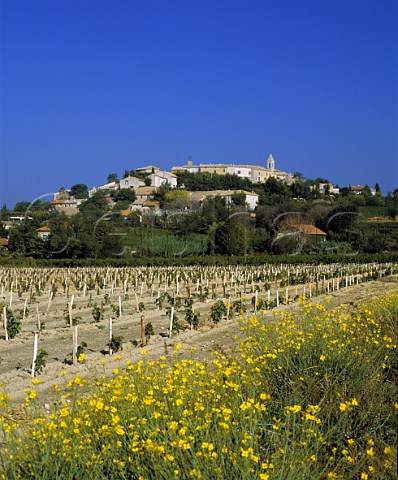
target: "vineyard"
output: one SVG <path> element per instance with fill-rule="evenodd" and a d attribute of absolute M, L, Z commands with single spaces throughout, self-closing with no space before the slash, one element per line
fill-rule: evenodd
<path fill-rule="evenodd" d="M 39 269 L 22 269 L 4 268 L 1 272 L 0 281 L 3 340 L 0 345 L 0 374 L 14 370 L 22 375 L 30 371 L 32 377 L 46 363 L 77 364 L 96 351 L 108 356 L 128 344 L 131 348 L 142 347 L 148 342 L 177 336 L 181 331 L 200 329 L 205 326 L 237 318 L 242 314 L 267 310 L 297 301 L 302 296 L 309 298 L 322 294 L 331 294 L 345 288 L 397 273 L 398 267 L 395 263 L 371 264 L 296 265 L 231 266 L 221 267 L 72 268 L 68 269 L 47 268 Z M 41 352 L 42 365 L 32 365 L 33 356 Z M 112 341 L 117 343 L 119 348 L 111 348 Z"/>

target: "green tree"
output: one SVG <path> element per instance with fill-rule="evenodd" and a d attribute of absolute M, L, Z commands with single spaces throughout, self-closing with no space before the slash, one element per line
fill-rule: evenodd
<path fill-rule="evenodd" d="M 189 192 L 185 190 L 174 189 L 169 191 L 165 195 L 165 204 L 166 206 L 178 209 L 183 209 L 188 207 L 190 203 L 190 197 Z"/>
<path fill-rule="evenodd" d="M 9 217 L 10 213 L 8 209 L 6 204 L 4 203 L 3 207 L 1 208 L 0 215 L 0 220 L 5 221 L 7 221 Z"/>
<path fill-rule="evenodd" d="M 87 220 L 89 217 L 93 218 L 97 218 L 101 216 L 109 210 L 109 203 L 107 199 L 108 192 L 102 190 L 98 190 L 86 201 L 79 206 L 79 209 Z"/>
<path fill-rule="evenodd" d="M 232 221 L 228 221 L 221 224 L 215 231 L 215 244 L 216 252 L 223 255 L 245 255 L 248 251 L 250 244 L 250 232 L 244 225 Z"/>
<path fill-rule="evenodd" d="M 234 192 L 231 196 L 231 200 L 234 206 L 241 206 L 245 207 L 246 205 L 246 194 L 242 192 Z"/>
<path fill-rule="evenodd" d="M 118 182 L 118 174 L 116 173 L 110 173 L 107 177 L 107 182 L 110 183 L 114 182 Z"/>
<path fill-rule="evenodd" d="M 18 256 L 30 256 L 39 258 L 43 256 L 44 248 L 44 243 L 37 235 L 36 227 L 30 221 L 24 221 L 23 223 L 10 229 L 9 234 L 9 243 L 8 247 L 11 252 Z"/>
<path fill-rule="evenodd" d="M 78 183 L 78 184 L 73 185 L 70 190 L 70 195 L 78 199 L 88 198 L 88 186 L 82 183 Z"/>
<path fill-rule="evenodd" d="M 15 213 L 21 213 L 25 214 L 26 212 L 29 208 L 31 204 L 31 202 L 24 201 L 20 201 L 15 204 L 13 211 Z"/>
<path fill-rule="evenodd" d="M 136 195 L 133 189 L 120 189 L 111 193 L 111 196 L 114 202 L 127 201 L 132 204 L 136 199 Z"/>

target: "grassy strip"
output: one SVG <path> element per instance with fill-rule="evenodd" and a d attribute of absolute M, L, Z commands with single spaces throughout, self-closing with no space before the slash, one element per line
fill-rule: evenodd
<path fill-rule="evenodd" d="M 6 446 L 1 456 L 0 479 L 96 479 L 119 480 L 184 478 L 260 480 L 277 479 L 396 479 L 396 398 L 398 293 L 380 297 L 352 312 L 303 302 L 300 313 L 278 312 L 253 316 L 241 324 L 247 336 L 236 356 L 229 358 L 217 353 L 208 364 L 179 358 L 183 346 L 176 344 L 174 361 L 170 363 L 164 357 L 155 362 L 142 360 L 137 364 L 114 370 L 112 379 L 100 378 L 90 387 L 78 376 L 70 382 L 66 395 L 54 396 L 54 411 L 50 414 L 41 413 L 35 402 L 35 390 L 28 390 L 24 406 L 26 427 L 21 434 L 21 424 L 9 422 L 6 415 L 2 416 Z"/>
<path fill-rule="evenodd" d="M 323 263 L 329 264 L 336 263 L 348 264 L 353 263 L 379 263 L 398 262 L 398 253 L 391 252 L 379 254 L 368 254 L 360 253 L 351 255 L 337 254 L 332 254 L 272 255 L 218 256 L 212 256 L 208 255 L 167 258 L 154 256 L 150 257 L 139 256 L 130 258 L 97 258 L 75 259 L 44 259 L 0 257 L 0 266 L 43 267 L 68 267 L 111 266 L 115 267 L 134 266 L 164 266 L 221 265 L 254 265 L 287 263 L 296 265 L 303 264 L 310 264 L 317 265 Z"/>

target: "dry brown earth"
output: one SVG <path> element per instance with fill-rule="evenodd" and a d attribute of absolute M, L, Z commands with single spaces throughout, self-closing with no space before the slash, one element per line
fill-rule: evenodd
<path fill-rule="evenodd" d="M 49 353 L 46 366 L 38 378 L 43 382 L 35 387 L 42 404 L 49 402 L 53 384 L 63 385 L 78 373 L 81 377 L 92 378 L 101 375 L 110 375 L 113 369 L 122 365 L 128 360 L 135 362 L 143 358 L 141 353 L 142 349 L 137 344 L 140 337 L 140 321 L 141 313 L 137 312 L 135 299 L 129 299 L 123 303 L 123 315 L 114 322 L 114 335 L 124 336 L 123 350 L 120 354 L 121 360 L 100 352 L 107 349 L 108 333 L 107 329 L 108 319 L 98 323 L 93 322 L 87 298 L 78 299 L 76 314 L 83 316 L 78 328 L 78 343 L 85 341 L 87 345 L 85 363 L 77 366 L 66 365 L 63 361 L 72 349 L 71 329 L 67 326 L 63 317 L 64 302 L 56 298 L 46 319 L 46 329 L 40 333 L 39 348 L 45 349 Z M 182 346 L 180 354 L 199 360 L 210 358 L 212 352 L 219 351 L 229 354 L 238 347 L 240 340 L 239 323 L 236 317 L 216 325 L 204 320 L 209 316 L 210 307 L 213 301 L 195 304 L 195 310 L 201 312 L 202 323 L 199 330 L 186 330 L 171 338 L 167 336 L 169 321 L 163 310 L 159 312 L 153 304 L 152 310 L 146 309 L 144 313 L 146 322 L 152 322 L 155 333 L 146 347 L 147 353 L 145 358 L 154 359 L 162 355 L 173 357 L 174 346 L 179 342 Z M 32 332 L 35 327 L 35 312 L 30 312 L 29 320 L 20 334 L 14 339 L 7 341 L 0 339 L 0 382 L 10 393 L 10 400 L 13 405 L 17 406 L 24 401 L 24 389 L 32 387 L 30 368 L 32 357 L 33 337 Z M 398 292 L 398 275 L 353 286 L 311 299 L 317 302 L 330 298 L 332 306 L 343 304 L 353 304 L 390 291 Z M 280 306 L 280 309 L 294 310 L 298 308 L 296 303 Z M 145 300 L 148 307 L 150 298 Z M 247 295 L 248 299 L 253 295 Z"/>

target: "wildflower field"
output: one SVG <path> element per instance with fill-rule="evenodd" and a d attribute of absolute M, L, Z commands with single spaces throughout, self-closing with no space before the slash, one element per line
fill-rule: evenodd
<path fill-rule="evenodd" d="M 276 310 L 259 312 L 240 322 L 246 338 L 235 355 L 228 356 L 215 352 L 210 361 L 200 362 L 180 357 L 181 345 L 176 344 L 172 363 L 162 356 L 156 361 L 146 360 L 145 353 L 137 364 L 120 362 L 110 378 L 100 375 L 91 383 L 77 376 L 64 388 L 54 387 L 53 403 L 46 412 L 39 406 L 34 385 L 27 391 L 24 405 L 17 418 L 7 404 L 7 392 L 1 393 L 2 435 L 0 477 L 7 480 L 18 479 L 108 479 L 235 479 L 243 480 L 304 479 L 396 479 L 397 348 L 398 293 L 390 293 L 358 306 L 332 308 L 327 304 L 315 304 L 303 300 L 297 313 Z"/>

